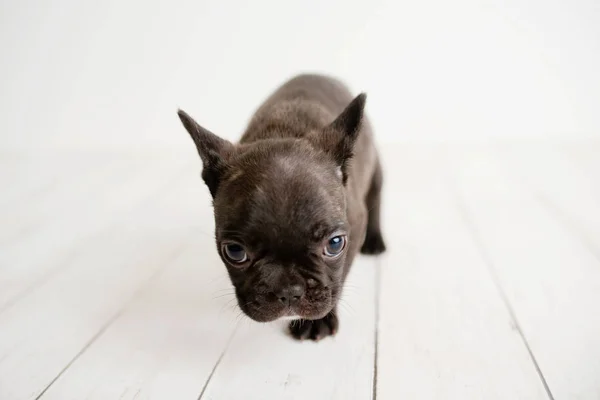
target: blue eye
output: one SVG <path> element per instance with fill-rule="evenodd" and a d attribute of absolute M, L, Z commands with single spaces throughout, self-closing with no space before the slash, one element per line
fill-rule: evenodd
<path fill-rule="evenodd" d="M 340 254 L 344 250 L 346 243 L 346 236 L 342 235 L 331 237 L 324 248 L 324 254 L 329 257 L 334 257 Z"/>
<path fill-rule="evenodd" d="M 234 263 L 243 263 L 248 260 L 247 254 L 244 248 L 240 245 L 236 243 L 231 243 L 223 245 L 223 252 L 227 259 Z"/>

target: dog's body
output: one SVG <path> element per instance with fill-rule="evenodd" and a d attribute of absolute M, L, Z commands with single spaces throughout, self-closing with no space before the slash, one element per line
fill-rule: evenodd
<path fill-rule="evenodd" d="M 340 297 L 344 280 L 359 249 L 364 253 L 377 254 L 385 250 L 379 224 L 380 195 L 382 174 L 369 123 L 363 115 L 365 94 L 354 98 L 343 84 L 333 78 L 317 75 L 301 75 L 285 83 L 262 104 L 255 114 L 238 144 L 233 144 L 220 138 L 201 127 L 181 110 L 179 116 L 195 142 L 204 165 L 202 176 L 212 194 L 215 213 L 217 246 L 235 287 L 239 305 L 246 314 L 257 321 L 269 321 L 283 317 L 296 316 L 302 319 L 289 325 L 295 338 L 319 339 L 336 332 L 338 325 L 335 307 Z"/>

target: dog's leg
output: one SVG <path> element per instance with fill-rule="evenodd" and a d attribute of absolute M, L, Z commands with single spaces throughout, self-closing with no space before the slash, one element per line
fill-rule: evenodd
<path fill-rule="evenodd" d="M 361 248 L 361 253 L 374 255 L 382 253 L 386 250 L 385 243 L 382 236 L 380 224 L 381 191 L 383 180 L 383 175 L 381 166 L 379 160 L 372 178 L 366 198 L 366 205 L 368 212 L 367 230 L 365 240 Z"/>
<path fill-rule="evenodd" d="M 308 339 L 318 341 L 328 336 L 332 336 L 336 334 L 338 330 L 339 324 L 338 318 L 336 314 L 336 309 L 335 309 L 321 319 L 317 320 L 307 320 L 303 319 L 291 321 L 289 325 L 290 331 L 293 337 L 299 340 L 304 340 Z"/>

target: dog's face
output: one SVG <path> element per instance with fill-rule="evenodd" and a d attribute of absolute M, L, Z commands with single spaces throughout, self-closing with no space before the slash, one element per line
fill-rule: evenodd
<path fill-rule="evenodd" d="M 299 139 L 275 139 L 236 145 L 222 139 L 202 128 L 186 114 L 180 110 L 180 118 L 195 142 L 203 162 L 202 176 L 213 197 L 216 245 L 234 286 L 239 306 L 245 314 L 256 321 L 265 322 L 284 317 L 298 317 L 306 319 L 320 319 L 333 309 L 341 293 L 342 279 L 346 254 L 351 237 L 346 212 L 345 186 L 347 165 L 360 125 L 366 96 L 360 95 L 329 126 L 321 130 L 307 133 L 306 137 Z"/>
<path fill-rule="evenodd" d="M 235 287 L 239 305 L 248 316 L 259 321 L 269 321 L 285 316 L 298 316 L 308 319 L 321 318 L 331 310 L 339 295 L 346 248 L 348 239 L 348 227 L 342 179 L 335 164 L 314 149 L 305 140 L 285 140 L 251 146 L 230 162 L 233 170 L 223 176 L 214 200 L 217 246 Z"/>

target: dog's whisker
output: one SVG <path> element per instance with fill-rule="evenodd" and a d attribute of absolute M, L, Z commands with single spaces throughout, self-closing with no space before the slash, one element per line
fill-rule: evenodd
<path fill-rule="evenodd" d="M 222 294 L 215 296 L 212 297 L 213 300 L 216 300 L 224 297 L 235 296 L 235 294 L 233 293 L 224 293 L 226 294 Z"/>
<path fill-rule="evenodd" d="M 352 316 L 356 314 L 356 312 L 354 309 L 347 301 L 340 299 L 339 303 L 338 303 L 348 314 Z"/>
<path fill-rule="evenodd" d="M 225 289 L 217 289 L 212 291 L 213 296 L 214 295 L 231 294 L 235 294 L 235 290 L 232 288 L 227 288 Z"/>

